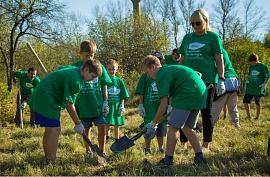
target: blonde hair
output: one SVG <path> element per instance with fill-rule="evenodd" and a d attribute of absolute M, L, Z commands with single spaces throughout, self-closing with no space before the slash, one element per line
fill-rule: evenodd
<path fill-rule="evenodd" d="M 199 8 L 193 12 L 190 18 L 190 22 L 205 21 L 206 23 L 206 31 L 212 31 L 209 24 L 209 16 L 208 12 L 201 8 Z"/>
<path fill-rule="evenodd" d="M 144 60 L 142 63 L 143 67 L 150 68 L 151 68 L 151 65 L 161 66 L 160 60 L 155 56 L 151 55 L 148 55 Z"/>
<path fill-rule="evenodd" d="M 80 51 L 83 52 L 96 53 L 96 47 L 97 49 L 96 44 L 96 43 L 90 40 L 87 40 L 83 41 L 80 45 Z"/>
<path fill-rule="evenodd" d="M 118 62 L 117 61 L 113 59 L 109 59 L 106 64 L 106 66 L 109 65 L 114 65 L 118 66 Z"/>

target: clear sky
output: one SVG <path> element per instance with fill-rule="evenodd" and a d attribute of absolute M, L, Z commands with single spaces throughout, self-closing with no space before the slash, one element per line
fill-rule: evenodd
<path fill-rule="evenodd" d="M 67 5 L 70 11 L 72 11 L 85 17 L 90 19 L 93 18 L 92 15 L 93 14 L 88 12 L 94 9 L 93 8 L 97 5 L 101 7 L 101 8 L 105 6 L 110 2 L 108 1 L 113 1 L 118 2 L 118 0 L 60 0 L 61 2 L 65 2 Z M 266 14 L 270 22 L 270 12 L 268 9 L 270 6 L 270 0 L 255 0 L 255 3 L 257 7 L 262 7 L 263 11 L 267 13 Z M 216 4 L 219 1 L 217 0 L 206 0 L 206 6 L 204 7 L 208 12 L 212 12 L 211 11 L 207 9 L 212 9 L 211 5 L 214 3 Z M 269 29 L 270 27 L 266 28 L 268 27 L 266 25 L 265 29 L 260 29 L 260 31 L 255 35 L 260 35 L 260 36 L 266 33 L 267 33 L 267 29 Z M 130 0 L 119 0 L 122 1 L 126 1 L 130 2 L 130 8 L 132 8 L 132 1 Z M 143 4 L 143 1 L 145 0 L 141 0 L 141 4 Z M 241 3 L 244 1 L 242 0 L 240 3 Z M 105 8 L 104 8 L 105 10 L 107 9 Z M 259 34 L 262 33 L 261 35 Z"/>

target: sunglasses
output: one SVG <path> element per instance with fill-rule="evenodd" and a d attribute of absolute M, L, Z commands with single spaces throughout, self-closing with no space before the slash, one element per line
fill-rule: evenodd
<path fill-rule="evenodd" d="M 201 25 L 201 21 L 197 21 L 199 22 L 192 22 L 190 23 L 192 27 L 194 27 L 196 23 L 196 26 L 200 26 Z"/>

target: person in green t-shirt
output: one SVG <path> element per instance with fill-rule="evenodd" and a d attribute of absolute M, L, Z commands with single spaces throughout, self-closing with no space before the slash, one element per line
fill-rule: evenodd
<path fill-rule="evenodd" d="M 28 100 L 28 104 L 34 109 L 35 115 L 35 119 L 38 120 L 41 127 L 45 127 L 45 131 L 43 137 L 43 147 L 46 158 L 50 163 L 55 161 L 58 143 L 58 139 L 61 131 L 60 122 L 61 110 L 66 109 L 75 124 L 74 130 L 81 135 L 84 131 L 84 127 L 79 118 L 74 105 L 78 94 L 81 89 L 84 82 L 88 82 L 94 79 L 102 74 L 101 65 L 99 61 L 94 59 L 85 62 L 83 66 L 79 68 L 72 66 L 68 66 L 61 69 L 55 71 L 45 76 L 37 86 L 33 93 Z"/>
<path fill-rule="evenodd" d="M 136 88 L 135 90 L 135 94 L 139 95 L 139 104 L 138 111 L 141 117 L 143 117 L 143 126 L 145 127 L 148 123 L 152 121 L 157 111 L 160 104 L 160 102 L 158 94 L 158 90 L 156 86 L 156 82 L 154 79 L 150 78 L 144 73 L 143 73 L 140 78 Z M 151 136 L 150 137 L 148 133 L 144 135 L 145 143 L 145 155 L 151 154 L 151 150 L 150 146 L 151 144 L 151 140 L 156 136 L 157 139 L 159 152 L 165 153 L 164 152 L 164 148 L 163 146 L 164 142 L 164 138 L 167 134 L 167 120 L 165 120 L 159 124 L 158 123 L 156 133 Z M 149 55 L 155 56 L 159 59 L 161 64 L 162 64 L 164 59 L 162 54 L 158 51 L 152 51 Z"/>
<path fill-rule="evenodd" d="M 20 116 L 20 108 L 23 111 L 27 103 L 27 101 L 30 96 L 33 92 L 35 88 L 38 84 L 40 82 L 40 78 L 37 75 L 37 71 L 35 68 L 31 67 L 32 68 L 28 68 L 28 71 L 23 70 L 17 71 L 13 71 L 11 74 L 14 84 L 16 84 L 16 78 L 19 79 L 18 84 L 20 85 L 21 99 L 21 107 L 19 107 L 19 101 L 18 103 L 19 98 L 19 94 L 18 92 L 17 99 L 17 109 L 14 121 L 15 121 L 16 126 L 19 127 L 21 123 Z M 30 109 L 30 125 L 33 127 L 35 127 L 35 120 L 34 115 L 34 111 L 31 106 Z"/>
<path fill-rule="evenodd" d="M 110 134 L 110 126 L 114 126 L 114 137 L 116 142 L 119 138 L 119 131 L 120 133 L 119 126 L 125 125 L 124 112 L 125 114 L 124 102 L 126 98 L 129 98 L 128 90 L 127 90 L 124 82 L 121 78 L 116 76 L 116 72 L 118 71 L 118 64 L 116 60 L 111 59 L 107 61 L 106 66 L 107 73 L 108 73 L 111 79 L 112 83 L 108 83 L 107 88 L 108 86 L 108 104 L 110 108 L 109 112 L 107 116 L 105 116 L 106 122 L 106 142 L 110 141 L 109 140 Z"/>
<path fill-rule="evenodd" d="M 224 48 L 223 52 L 224 66 L 225 72 L 224 72 L 226 92 L 218 97 L 215 93 L 214 100 L 212 107 L 212 116 L 213 126 L 215 125 L 218 120 L 220 113 L 224 107 L 228 106 L 228 112 L 230 116 L 230 122 L 232 126 L 233 124 L 236 128 L 240 128 L 239 118 L 238 105 L 237 107 L 238 101 L 239 87 L 241 83 L 236 72 L 233 67 L 228 54 L 226 50 Z"/>
<path fill-rule="evenodd" d="M 165 64 L 168 65 L 178 65 L 180 57 L 179 53 L 178 55 L 178 50 L 176 47 L 174 50 L 173 48 L 172 54 L 167 54 L 164 56 Z"/>
<path fill-rule="evenodd" d="M 252 99 L 254 98 L 256 106 L 256 115 L 255 120 L 257 120 L 260 118 L 261 106 L 261 96 L 265 96 L 266 94 L 266 88 L 270 75 L 269 71 L 266 65 L 265 64 L 260 62 L 259 59 L 258 55 L 254 54 L 251 54 L 248 59 L 250 63 L 248 76 L 248 80 L 246 84 L 245 94 L 243 100 L 248 120 L 249 119 L 251 119 L 250 108 L 250 104 Z"/>
<path fill-rule="evenodd" d="M 146 125 L 147 130 L 146 134 L 153 134 L 157 128 L 157 124 L 159 120 L 163 115 L 167 108 L 168 104 L 168 96 L 172 97 L 172 106 L 173 108 L 171 112 L 170 119 L 168 120 L 169 128 L 167 136 L 165 158 L 162 159 L 160 163 L 161 163 L 165 166 L 169 166 L 173 165 L 173 157 L 176 144 L 178 137 L 178 132 L 181 128 L 185 134 L 190 142 L 192 146 L 195 153 L 195 159 L 194 159 L 196 163 L 204 163 L 206 162 L 204 157 L 202 151 L 199 141 L 196 134 L 191 128 L 195 128 L 197 122 L 200 109 L 206 108 L 207 93 L 207 88 L 202 80 L 196 72 L 190 68 L 182 65 L 178 65 L 162 66 L 158 58 L 149 54 L 143 61 L 143 69 L 147 76 L 156 80 L 156 87 L 158 91 L 158 96 L 160 100 L 160 104 L 156 113 L 153 120 Z"/>
<path fill-rule="evenodd" d="M 185 35 L 179 48 L 178 52 L 181 56 L 179 63 L 186 66 L 191 68 L 195 71 L 197 71 L 202 74 L 202 79 L 207 87 L 212 84 L 215 84 L 215 87 L 209 89 L 208 92 L 207 107 L 201 110 L 201 114 L 203 127 L 203 141 L 202 146 L 204 151 L 210 151 L 210 142 L 212 142 L 213 132 L 212 116 L 211 109 L 213 100 L 213 96 L 216 91 L 218 96 L 226 92 L 224 82 L 225 81 L 224 74 L 223 54 L 222 53 L 223 48 L 222 41 L 219 35 L 211 30 L 210 25 L 209 16 L 208 12 L 201 8 L 199 8 L 193 12 L 190 18 L 190 23 L 193 29 L 193 32 Z"/>
<path fill-rule="evenodd" d="M 75 105 L 77 113 L 82 122 L 85 128 L 86 135 L 88 135 L 89 140 L 90 138 L 91 128 L 94 124 L 98 129 L 98 141 L 99 147 L 105 156 L 106 131 L 106 123 L 105 116 L 109 113 L 107 85 L 112 82 L 106 70 L 105 66 L 101 63 L 102 71 L 102 75 L 89 82 L 83 84 L 83 88 L 79 93 Z M 80 47 L 80 51 L 81 59 L 74 63 L 73 66 L 81 67 L 85 61 L 93 59 L 96 51 L 96 44 L 90 40 L 86 40 L 81 43 Z M 85 157 L 91 157 L 91 149 L 88 144 L 84 140 L 85 150 L 86 148 L 86 153 Z"/>

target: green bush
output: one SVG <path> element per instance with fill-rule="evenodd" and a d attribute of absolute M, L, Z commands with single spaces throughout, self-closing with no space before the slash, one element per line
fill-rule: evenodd
<path fill-rule="evenodd" d="M 0 116 L 1 114 L 0 119 L 1 122 L 6 121 L 12 122 L 16 109 L 16 95 L 17 89 L 13 89 L 10 93 L 6 84 L 0 82 Z"/>

